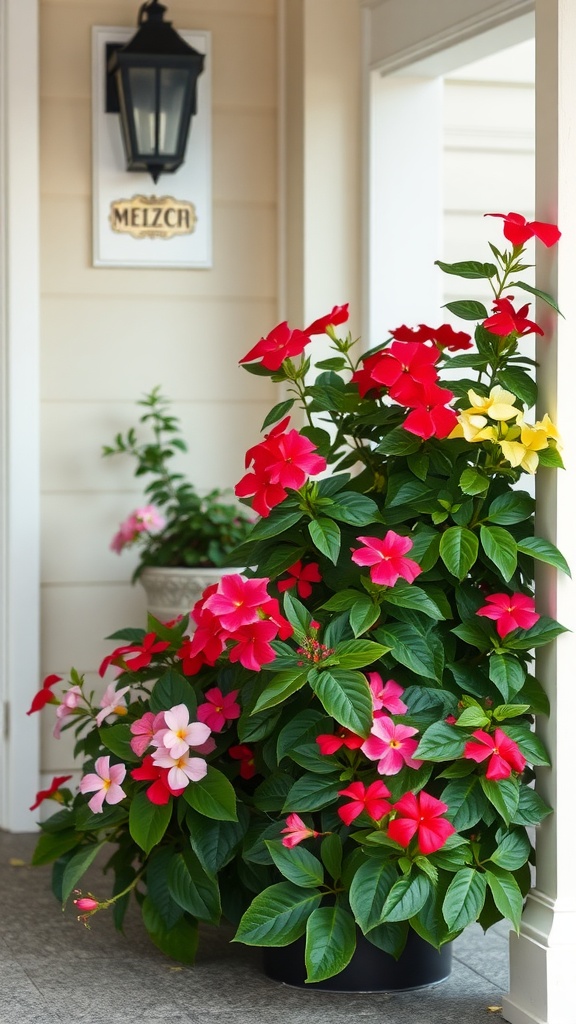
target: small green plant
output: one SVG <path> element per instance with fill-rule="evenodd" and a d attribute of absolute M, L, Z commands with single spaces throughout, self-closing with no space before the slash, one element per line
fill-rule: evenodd
<path fill-rule="evenodd" d="M 123 548 L 138 544 L 141 550 L 140 562 L 133 576 L 135 581 L 146 566 L 179 567 L 218 567 L 225 564 L 231 552 L 246 539 L 252 523 L 251 517 L 233 500 L 227 500 L 228 492 L 216 488 L 202 497 L 174 466 L 174 455 L 187 452 L 188 447 L 182 435 L 179 420 L 171 413 L 171 401 L 156 387 L 136 403 L 145 410 L 138 423 L 148 431 L 148 439 L 141 440 L 134 426 L 124 434 L 117 434 L 112 445 L 103 446 L 103 456 L 126 455 L 133 457 L 136 463 L 135 476 L 151 478 L 143 490 L 150 503 L 135 510 L 121 524 L 111 543 L 111 549 L 121 554 Z"/>

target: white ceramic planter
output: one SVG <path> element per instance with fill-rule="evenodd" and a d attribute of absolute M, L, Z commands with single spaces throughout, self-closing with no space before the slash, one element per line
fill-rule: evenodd
<path fill-rule="evenodd" d="M 192 608 L 207 587 L 219 581 L 223 575 L 244 572 L 241 568 L 185 568 L 163 567 L 146 567 L 139 578 L 146 594 L 148 612 L 161 621 L 165 622 L 190 612 Z"/>

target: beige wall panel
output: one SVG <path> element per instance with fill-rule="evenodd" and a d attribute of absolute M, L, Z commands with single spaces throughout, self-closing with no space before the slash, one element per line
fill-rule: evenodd
<path fill-rule="evenodd" d="M 91 203 L 82 197 L 46 196 L 43 202 L 41 228 L 43 250 L 42 273 L 42 291 L 54 294 L 120 295 L 138 298 L 142 295 L 188 295 L 204 299 L 210 297 L 275 298 L 277 273 L 276 242 L 277 235 L 276 210 L 272 205 L 266 206 L 214 204 L 214 264 L 212 270 L 151 270 L 115 268 L 92 268 L 91 263 Z"/>
<path fill-rule="evenodd" d="M 248 110 L 236 111 L 223 108 L 214 112 L 213 165 L 213 185 L 215 202 L 275 204 L 277 191 L 276 185 L 277 177 L 276 117 L 274 111 L 258 110 Z"/>
<path fill-rule="evenodd" d="M 446 188 L 445 195 L 445 206 L 448 211 L 464 210 L 475 213 L 495 212 L 506 213 L 510 210 L 526 213 L 534 207 L 534 164 L 532 155 L 523 153 L 479 152 L 447 151 L 444 156 Z"/>
<path fill-rule="evenodd" d="M 104 657 L 113 649 L 114 644 L 103 639 L 124 626 L 137 626 L 145 624 L 145 597 L 141 587 L 134 587 L 127 581 L 114 585 L 44 585 L 42 590 L 43 641 L 42 664 L 43 675 L 53 671 L 64 676 L 72 665 L 80 671 L 96 672 Z"/>
<path fill-rule="evenodd" d="M 480 84 L 456 81 L 447 81 L 445 87 L 444 99 L 445 123 L 447 130 L 451 131 L 461 128 L 467 130 L 470 135 L 476 130 L 484 130 L 496 136 L 501 135 L 512 139 L 523 130 L 533 132 L 534 122 L 534 88 L 524 85 L 498 85 Z"/>
<path fill-rule="evenodd" d="M 67 99 L 44 99 L 41 104 L 41 173 L 43 194 L 91 196 L 91 108 L 88 99 L 75 99 L 71 97 Z"/>

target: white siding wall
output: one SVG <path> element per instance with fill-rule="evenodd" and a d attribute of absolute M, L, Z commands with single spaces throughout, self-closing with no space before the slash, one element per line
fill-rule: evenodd
<path fill-rule="evenodd" d="M 158 383 L 173 400 L 192 452 L 182 466 L 200 489 L 232 485 L 242 476 L 244 451 L 256 441 L 262 420 L 275 396 L 271 384 L 238 368 L 238 360 L 277 320 L 277 82 L 276 0 L 170 0 L 169 16 L 176 28 L 211 30 L 213 53 L 214 266 L 210 271 L 95 269 L 91 267 L 90 45 L 92 25 L 135 25 L 138 3 L 128 0 L 41 0 L 42 354 L 42 671 L 64 674 L 72 664 L 97 683 L 96 668 L 111 646 L 102 639 L 123 624 L 144 625 L 144 602 L 139 588 L 129 585 L 136 558 L 127 553 L 120 558 L 107 548 L 118 523 L 142 497 L 129 462 L 100 459 L 101 445 L 136 421 L 135 399 Z M 43 714 L 42 769 L 49 775 L 72 767 L 70 732 L 58 743 L 51 739 L 52 715 Z"/>

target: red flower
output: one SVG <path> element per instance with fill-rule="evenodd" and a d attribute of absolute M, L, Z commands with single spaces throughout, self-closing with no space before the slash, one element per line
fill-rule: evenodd
<path fill-rule="evenodd" d="M 401 536 L 390 530 L 383 538 L 364 536 L 357 537 L 366 547 L 355 550 L 352 554 L 352 561 L 361 566 L 371 566 L 370 575 L 372 582 L 384 586 L 394 586 L 400 576 L 410 583 L 423 571 L 416 562 L 403 556 L 413 547 L 413 542 L 407 537 Z"/>
<path fill-rule="evenodd" d="M 523 305 L 516 313 L 510 298 L 502 298 L 495 301 L 493 305 L 494 315 L 486 319 L 482 326 L 491 333 L 501 336 L 507 336 L 513 333 L 522 336 L 532 333 L 543 335 L 543 331 L 535 322 L 528 320 L 526 316 L 530 303 Z"/>
<path fill-rule="evenodd" d="M 388 836 L 403 847 L 407 847 L 414 836 L 417 835 L 418 848 L 422 854 L 427 855 L 439 850 L 445 843 L 449 836 L 455 833 L 456 829 L 449 821 L 441 816 L 449 809 L 446 804 L 423 791 L 416 796 L 410 792 L 405 794 L 392 808 L 399 814 L 388 826 Z"/>
<path fill-rule="evenodd" d="M 364 398 L 369 395 L 372 397 L 378 397 L 383 394 L 385 389 L 383 384 L 375 380 L 373 376 L 373 371 L 378 366 L 383 354 L 379 352 L 367 357 L 363 361 L 363 366 L 355 371 L 352 376 L 351 381 L 357 385 L 360 396 Z"/>
<path fill-rule="evenodd" d="M 372 369 L 372 376 L 374 380 L 387 386 L 391 397 L 402 404 L 412 404 L 411 399 L 414 395 L 414 384 L 432 383 L 437 380 L 438 375 L 434 365 L 439 357 L 439 350 L 434 346 L 428 346 L 413 342 L 405 342 L 395 341 L 381 357 L 378 364 Z"/>
<path fill-rule="evenodd" d="M 529 629 L 539 620 L 540 616 L 535 610 L 535 603 L 533 598 L 521 593 L 517 593 L 510 595 L 503 593 L 498 593 L 486 597 L 488 603 L 477 611 L 476 614 L 496 621 L 496 629 L 501 639 L 517 628 Z"/>
<path fill-rule="evenodd" d="M 239 690 L 234 690 L 225 695 L 217 686 L 204 692 L 205 702 L 199 705 L 197 711 L 197 717 L 198 721 L 208 725 L 212 732 L 221 732 L 228 721 L 240 718 L 241 709 L 236 700 Z"/>
<path fill-rule="evenodd" d="M 290 329 L 287 322 L 282 322 L 269 333 L 266 338 L 262 338 L 240 361 L 241 364 L 260 359 L 260 365 L 272 371 L 277 371 L 285 359 L 292 358 L 301 354 L 306 346 L 310 341 L 309 333 Z"/>
<path fill-rule="evenodd" d="M 229 651 L 229 659 L 231 663 L 238 662 L 251 671 L 259 672 L 262 665 L 270 663 L 275 660 L 276 654 L 271 646 L 270 641 L 274 640 L 278 634 L 278 629 L 275 623 L 269 619 L 259 619 L 258 621 L 245 625 L 236 630 L 231 638 L 236 643 Z"/>
<path fill-rule="evenodd" d="M 26 714 L 28 715 L 40 710 L 48 703 L 55 703 L 58 701 L 51 691 L 51 688 L 63 678 L 54 674 L 50 674 L 44 680 L 41 689 L 35 694 L 30 707 Z"/>
<path fill-rule="evenodd" d="M 456 331 L 448 324 L 443 324 L 433 332 L 433 339 L 436 345 L 441 349 L 447 349 L 451 351 L 466 350 L 472 347 L 471 336 L 465 332 L 461 331 Z"/>
<path fill-rule="evenodd" d="M 457 423 L 457 415 L 453 409 L 446 407 L 446 403 L 452 400 L 454 396 L 452 392 L 433 383 L 418 385 L 421 395 L 419 402 L 410 401 L 406 404 L 414 405 L 413 410 L 408 414 L 403 424 L 404 429 L 424 439 L 434 436 L 438 438 L 445 438 L 451 433 Z"/>
<path fill-rule="evenodd" d="M 322 582 L 318 563 L 312 562 L 304 566 L 301 559 L 287 569 L 288 578 L 279 580 L 277 584 L 279 592 L 283 592 L 295 586 L 297 587 L 297 592 L 300 597 L 304 599 L 309 597 L 312 592 L 312 583 Z"/>
<path fill-rule="evenodd" d="M 417 328 L 410 328 L 404 324 L 396 329 L 390 331 L 391 337 L 397 341 L 406 342 L 410 342 L 425 343 L 433 340 L 433 329 L 421 323 Z"/>
<path fill-rule="evenodd" d="M 254 762 L 254 752 L 250 747 L 244 744 L 231 746 L 228 751 L 229 755 L 234 759 L 240 761 L 239 773 L 242 778 L 247 780 L 253 777 L 256 773 L 256 768 Z"/>
<path fill-rule="evenodd" d="M 152 660 L 153 655 L 162 651 L 170 646 L 169 641 L 158 641 L 155 632 L 149 632 L 144 638 L 141 644 L 126 645 L 118 648 L 103 660 L 99 669 L 99 674 L 103 677 L 110 664 L 114 664 L 126 670 L 137 671 L 148 666 Z M 126 655 L 135 655 L 129 659 Z"/>
<path fill-rule="evenodd" d="M 500 729 L 496 728 L 493 736 L 480 729 L 472 733 L 477 742 L 469 741 L 465 744 L 463 756 L 479 763 L 490 757 L 490 759 L 486 773 L 486 778 L 495 781 L 508 778 L 513 770 L 517 772 L 523 771 L 526 763 L 526 759 L 515 742 Z"/>
<path fill-rule="evenodd" d="M 522 246 L 530 237 L 536 237 L 548 247 L 557 243 L 561 234 L 556 225 L 538 221 L 528 222 L 525 217 L 517 213 L 508 213 L 507 215 L 496 213 L 484 215 L 502 218 L 504 222 L 503 231 L 505 238 L 515 246 Z"/>
<path fill-rule="evenodd" d="M 336 733 L 332 734 L 321 734 L 316 737 L 316 741 L 319 746 L 321 754 L 329 756 L 333 754 L 343 746 L 349 749 L 359 749 L 364 742 L 364 738 L 355 734 L 350 730 L 344 727 L 339 727 Z"/>
<path fill-rule="evenodd" d="M 48 789 L 37 792 L 35 801 L 29 808 L 31 811 L 36 809 L 44 800 L 53 798 L 61 802 L 63 798 L 61 795 L 56 795 L 58 788 L 73 777 L 70 774 L 65 776 L 58 776 L 54 777 Z"/>
<path fill-rule="evenodd" d="M 286 488 L 299 489 L 305 483 L 309 476 L 318 474 L 326 468 L 326 459 L 316 454 L 316 446 L 307 438 L 294 429 L 284 433 L 279 433 L 279 428 L 289 422 L 285 420 L 259 444 L 250 449 L 247 455 L 247 463 L 253 461 L 252 471 L 245 475 L 235 487 L 235 494 L 240 497 L 254 496 L 253 507 L 261 516 L 267 517 L 273 507 L 281 503 L 287 496 Z"/>
<path fill-rule="evenodd" d="M 312 335 L 324 333 L 329 326 L 335 326 L 343 323 L 347 321 L 349 316 L 349 303 L 343 305 L 335 306 L 330 313 L 314 321 L 310 326 L 306 328 L 304 333 L 307 335 Z"/>
<path fill-rule="evenodd" d="M 364 810 L 373 821 L 379 820 L 392 810 L 391 804 L 384 798 L 391 795 L 386 786 L 380 781 L 373 782 L 368 788 L 361 782 L 357 781 L 338 793 L 338 795 L 352 797 L 351 802 L 338 808 L 338 813 L 342 821 L 349 826 Z"/>
<path fill-rule="evenodd" d="M 179 797 L 185 789 L 174 789 L 169 785 L 168 776 L 170 769 L 161 767 L 154 763 L 152 755 L 147 755 L 144 759 L 141 766 L 131 770 L 130 775 L 137 781 L 152 781 L 152 785 L 146 790 L 147 797 L 154 805 L 163 805 L 167 804 L 171 796 Z"/>
<path fill-rule="evenodd" d="M 286 821 L 286 827 L 280 831 L 286 836 L 282 840 L 282 844 L 286 847 L 291 849 L 307 838 L 316 838 L 320 833 L 306 826 L 302 819 L 297 814 L 293 813 L 287 816 Z"/>

